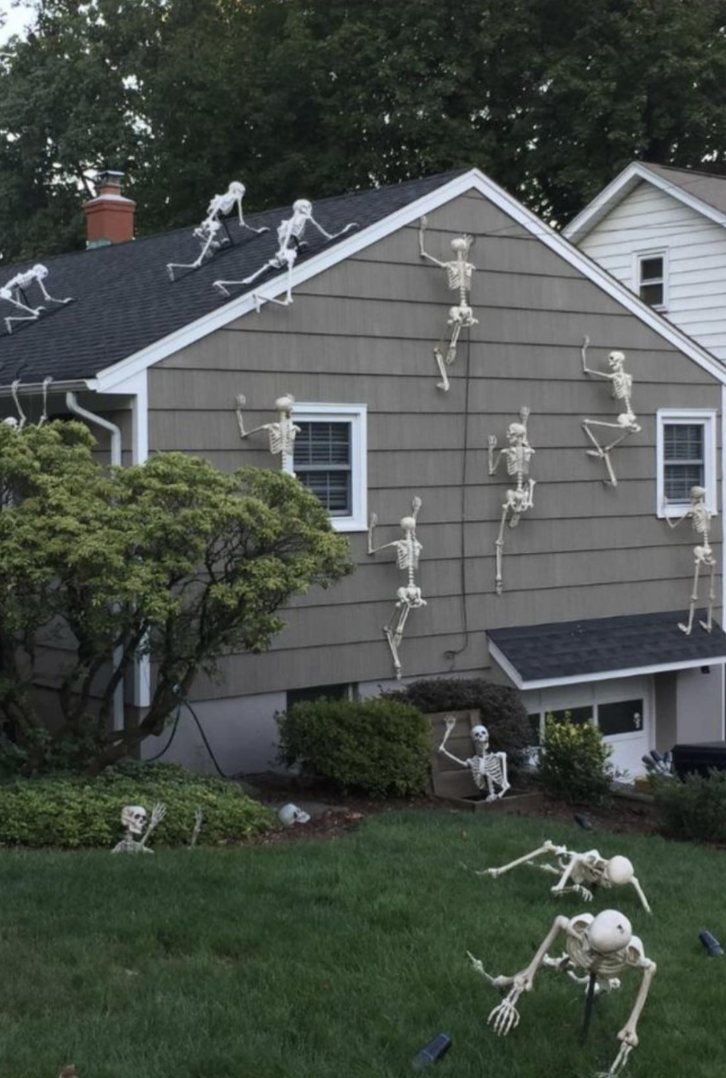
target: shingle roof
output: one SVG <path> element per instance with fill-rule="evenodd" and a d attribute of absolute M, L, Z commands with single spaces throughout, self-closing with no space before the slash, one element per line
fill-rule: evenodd
<path fill-rule="evenodd" d="M 687 621 L 688 611 L 646 614 L 489 630 L 487 635 L 525 683 L 649 667 L 675 668 L 690 662 L 696 664 L 726 657 L 726 634 L 715 621 L 710 635 L 699 626 L 697 611 L 692 634 L 687 637 L 678 627 L 678 623 Z"/>
<path fill-rule="evenodd" d="M 211 286 L 216 279 L 242 279 L 257 270 L 277 249 L 276 229 L 283 218 L 290 216 L 290 206 L 251 215 L 245 219 L 255 227 L 267 226 L 271 231 L 259 236 L 239 229 L 233 218 L 230 229 L 235 246 L 223 249 L 196 271 L 178 271 L 178 280 L 170 282 L 165 267 L 169 262 L 191 263 L 200 251 L 200 242 L 191 235 L 196 224 L 165 234 L 50 258 L 46 263 L 50 272 L 45 284 L 51 296 L 61 299 L 72 296 L 74 301 L 64 306 L 46 305 L 46 312 L 36 321 L 15 324 L 11 336 L 5 330 L 4 317 L 19 313 L 10 303 L 0 301 L 0 385 L 7 385 L 19 375 L 24 383 L 37 383 L 50 374 L 56 382 L 93 377 L 99 372 L 229 302 Z M 314 216 L 327 231 L 335 233 L 353 220 L 364 229 L 466 172 L 462 169 L 386 187 L 315 201 Z M 309 245 L 300 253 L 298 264 L 319 252 L 326 241 L 310 226 L 304 236 Z M 32 262 L 0 267 L 0 286 Z M 231 292 L 233 299 L 250 290 L 241 288 Z M 259 283 L 276 276 L 272 272 Z"/>
<path fill-rule="evenodd" d="M 722 176 L 646 162 L 639 162 L 642 166 L 681 190 L 726 215 L 726 176 Z"/>

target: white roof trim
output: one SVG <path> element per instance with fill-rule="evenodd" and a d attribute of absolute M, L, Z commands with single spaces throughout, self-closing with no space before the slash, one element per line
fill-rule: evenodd
<path fill-rule="evenodd" d="M 601 681 L 710 666 L 726 664 L 726 655 L 717 657 L 708 657 L 668 664 L 656 664 L 652 665 L 585 673 L 566 677 L 525 680 L 493 641 L 489 638 L 489 653 L 518 689 L 529 690 Z"/>
<path fill-rule="evenodd" d="M 667 193 L 703 216 L 707 217 L 722 226 L 726 228 L 726 215 L 699 198 L 689 193 L 677 184 L 652 171 L 645 164 L 634 162 L 629 165 L 588 204 L 563 230 L 563 235 L 572 242 L 577 244 L 600 223 L 603 218 L 641 182 L 647 182 Z"/>
<path fill-rule="evenodd" d="M 293 288 L 468 191 L 477 191 L 608 294 L 662 337 L 721 382 L 726 384 L 726 369 L 708 352 L 645 304 L 632 292 L 477 169 L 472 169 L 359 232 L 355 233 L 294 268 L 292 275 Z M 236 297 L 222 306 L 110 367 L 100 371 L 97 376 L 98 392 L 110 392 L 117 383 L 147 368 L 255 309 L 255 301 L 250 291 Z M 255 290 L 262 299 L 278 297 L 286 290 L 287 274 L 281 274 Z"/>

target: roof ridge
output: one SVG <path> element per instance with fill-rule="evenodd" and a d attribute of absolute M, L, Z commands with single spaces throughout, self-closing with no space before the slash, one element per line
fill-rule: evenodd
<path fill-rule="evenodd" d="M 636 163 L 648 167 L 663 169 L 685 173 L 689 175 L 700 176 L 713 179 L 726 180 L 726 172 L 722 173 L 715 173 L 702 171 L 688 167 L 684 167 L 662 164 L 658 162 L 650 162 L 643 160 L 636 160 Z"/>

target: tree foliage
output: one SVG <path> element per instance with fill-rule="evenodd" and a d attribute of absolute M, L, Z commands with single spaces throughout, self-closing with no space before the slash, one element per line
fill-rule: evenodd
<path fill-rule="evenodd" d="M 91 762 L 96 769 L 125 755 L 148 735 L 160 733 L 166 720 L 201 672 L 214 675 L 222 656 L 234 652 L 263 650 L 284 626 L 279 608 L 315 583 L 326 586 L 350 570 L 345 539 L 333 533 L 320 502 L 288 474 L 248 468 L 227 476 L 206 461 L 179 453 L 159 454 L 140 466 L 106 470 L 92 457 L 93 438 L 82 424 L 55 422 L 17 432 L 0 424 L 0 641 L 0 713 L 6 752 L 32 768 L 47 762 Z M 138 727 L 108 735 L 114 693 L 137 655 L 150 654 L 156 670 L 150 709 Z M 69 649 L 60 673 L 59 699 L 63 720 L 51 736 L 32 687 L 47 669 L 48 647 Z"/>
<path fill-rule="evenodd" d="M 129 192 L 137 201 L 140 234 L 198 221 L 211 195 L 235 177 L 248 184 L 248 209 L 284 204 L 303 194 L 313 198 L 475 164 L 550 220 L 563 223 L 633 158 L 722 171 L 726 132 L 726 0 L 460 0 L 456 5 L 430 0 L 184 0 L 36 0 L 34 27 L 27 40 L 14 39 L 0 62 L 0 230 L 5 258 L 45 254 L 83 245 L 80 205 L 94 169 L 105 166 L 127 170 Z"/>

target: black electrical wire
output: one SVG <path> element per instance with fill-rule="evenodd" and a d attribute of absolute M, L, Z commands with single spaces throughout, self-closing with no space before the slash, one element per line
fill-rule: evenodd
<path fill-rule="evenodd" d="M 186 707 L 190 713 L 196 725 L 204 745 L 211 760 L 218 774 L 223 778 L 227 779 L 233 777 L 223 772 L 209 742 L 201 723 L 196 713 L 187 700 L 181 700 L 178 705 L 171 733 L 167 742 L 164 746 L 158 753 L 151 757 L 146 758 L 144 762 L 148 763 L 158 760 L 168 751 L 172 744 L 177 732 L 180 720 L 182 707 Z"/>
<path fill-rule="evenodd" d="M 470 393 L 471 384 L 470 373 L 471 343 L 471 331 L 467 328 L 466 348 L 464 425 L 462 452 L 462 461 L 460 515 L 460 578 L 461 600 L 461 631 L 464 641 L 461 647 L 444 651 L 444 658 L 449 664 L 449 670 L 454 671 L 457 658 L 465 652 L 469 645 L 468 608 L 468 600 L 466 578 L 466 487 L 469 437 Z"/>

